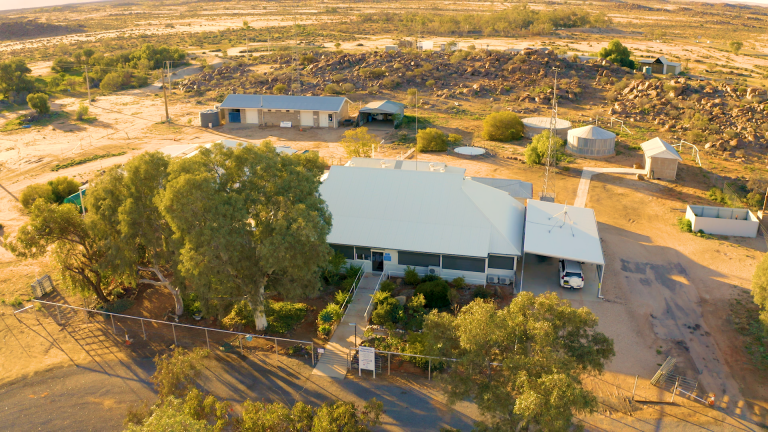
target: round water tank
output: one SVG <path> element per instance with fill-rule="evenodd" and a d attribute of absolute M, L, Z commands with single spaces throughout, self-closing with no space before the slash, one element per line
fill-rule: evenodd
<path fill-rule="evenodd" d="M 200 122 L 201 127 L 216 127 L 220 125 L 219 114 L 219 110 L 215 109 L 210 109 L 199 112 Z"/>
<path fill-rule="evenodd" d="M 550 117 L 533 117 L 529 118 L 526 118 L 522 120 L 524 127 L 524 136 L 531 138 L 545 131 L 550 129 L 550 124 L 551 120 Z M 571 122 L 561 119 L 556 119 L 555 130 L 555 135 L 564 140 L 567 138 L 567 134 L 572 126 Z"/>
<path fill-rule="evenodd" d="M 487 151 L 485 149 L 478 147 L 469 147 L 465 146 L 463 147 L 459 147 L 454 149 L 454 153 L 455 152 L 462 155 L 469 156 L 478 156 L 483 154 Z"/>
<path fill-rule="evenodd" d="M 571 153 L 582 156 L 591 157 L 612 156 L 615 152 L 615 140 L 616 134 L 593 125 L 586 126 L 568 131 L 566 150 Z"/>

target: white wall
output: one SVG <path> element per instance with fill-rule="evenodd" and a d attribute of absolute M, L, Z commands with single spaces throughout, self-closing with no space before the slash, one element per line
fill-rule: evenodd
<path fill-rule="evenodd" d="M 244 117 L 240 119 L 242 123 L 258 124 L 259 122 L 258 113 L 258 109 L 245 109 L 240 111 Z"/>
<path fill-rule="evenodd" d="M 741 213 L 745 209 L 733 209 L 704 206 L 688 206 L 686 212 L 686 218 L 692 221 L 692 228 L 695 233 L 701 230 L 708 234 L 747 237 L 756 237 L 759 225 L 759 221 L 751 211 L 746 210 L 746 219 L 732 219 L 734 212 Z M 696 216 L 697 213 L 704 216 Z M 705 217 L 710 215 L 716 217 Z"/>

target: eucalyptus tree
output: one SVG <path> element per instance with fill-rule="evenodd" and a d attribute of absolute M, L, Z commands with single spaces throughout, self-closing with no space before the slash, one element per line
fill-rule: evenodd
<path fill-rule="evenodd" d="M 172 238 L 173 233 L 157 205 L 156 201 L 167 180 L 170 158 L 160 152 L 147 152 L 133 158 L 121 168 L 115 166 L 93 181 L 85 198 L 85 207 L 104 243 L 105 257 L 101 267 L 110 271 L 126 284 L 145 283 L 166 287 L 174 298 L 176 316 L 184 313 L 180 287 L 184 285 L 183 275 L 179 275 L 176 267 L 178 252 Z M 157 280 L 139 277 L 142 272 L 153 274 Z M 173 281 L 168 279 L 167 274 L 173 274 Z"/>
<path fill-rule="evenodd" d="M 533 430 L 552 431 L 569 430 L 574 413 L 589 413 L 597 409 L 597 401 L 594 395 L 582 386 L 582 378 L 585 374 L 602 372 L 606 362 L 615 355 L 612 340 L 602 333 L 595 330 L 599 319 L 586 308 L 574 309 L 567 300 L 561 300 L 554 292 L 534 297 L 530 292 L 521 292 L 506 308 L 498 309 L 494 303 L 478 300 L 464 307 L 456 316 L 446 313 L 429 313 L 424 324 L 424 341 L 430 354 L 458 359 L 442 379 L 450 403 L 455 403 L 469 397 L 475 401 L 481 411 L 493 419 L 492 430 Z"/>
<path fill-rule="evenodd" d="M 177 242 L 179 275 L 184 277 L 189 287 L 200 296 L 204 303 L 220 298 L 246 299 L 254 312 L 257 329 L 264 330 L 267 325 L 264 309 L 264 288 L 279 292 L 285 297 L 293 298 L 313 292 L 318 288 L 321 268 L 328 262 L 331 253 L 325 239 L 331 228 L 331 216 L 318 191 L 324 165 L 315 153 L 287 156 L 278 154 L 268 141 L 258 146 L 250 145 L 228 148 L 220 144 L 201 149 L 195 156 L 182 159 L 171 164 L 167 181 L 156 202 L 174 234 L 173 240 Z"/>

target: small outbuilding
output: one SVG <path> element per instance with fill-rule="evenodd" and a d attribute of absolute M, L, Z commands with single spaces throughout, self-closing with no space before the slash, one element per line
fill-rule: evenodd
<path fill-rule="evenodd" d="M 260 126 L 301 127 L 319 127 L 336 128 L 340 126 L 342 120 L 348 118 L 349 101 L 346 97 L 324 96 L 261 95 L 257 94 L 230 94 L 219 107 L 219 117 L 222 124 L 229 123 L 246 123 Z"/>
<path fill-rule="evenodd" d="M 678 152 L 670 144 L 657 137 L 641 144 L 642 149 L 645 157 L 645 168 L 648 178 L 657 179 L 675 180 L 677 165 L 682 159 Z"/>
<path fill-rule="evenodd" d="M 373 125 L 381 125 L 395 128 L 401 123 L 404 116 L 404 105 L 400 103 L 388 100 L 375 101 L 368 104 L 359 110 L 358 119 L 358 124 L 362 125 L 369 122 Z"/>
<path fill-rule="evenodd" d="M 681 64 L 668 61 L 663 55 L 655 59 L 645 59 L 639 60 L 641 67 L 650 67 L 652 73 L 657 74 L 671 74 L 678 75 L 681 71 Z"/>
<path fill-rule="evenodd" d="M 708 206 L 688 206 L 686 212 L 686 219 L 691 220 L 693 233 L 701 231 L 707 234 L 748 237 L 756 237 L 759 227 L 760 222 L 756 216 L 748 209 L 735 208 L 724 208 Z"/>
<path fill-rule="evenodd" d="M 581 156 L 592 157 L 597 157 L 610 156 L 615 154 L 615 140 L 616 136 L 614 133 L 593 125 L 586 126 L 568 131 L 567 138 L 566 150 L 571 153 Z"/>
<path fill-rule="evenodd" d="M 550 129 L 551 117 L 530 117 L 522 120 L 524 127 L 524 136 L 531 138 L 545 131 Z M 568 132 L 572 126 L 571 122 L 561 119 L 556 119 L 555 130 L 555 134 L 562 139 L 566 140 Z"/>

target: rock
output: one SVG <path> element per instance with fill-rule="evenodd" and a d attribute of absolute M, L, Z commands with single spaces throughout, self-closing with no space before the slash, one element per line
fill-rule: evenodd
<path fill-rule="evenodd" d="M 737 138 L 730 141 L 729 144 L 732 148 L 737 148 L 742 147 L 744 146 L 744 142 L 741 138 Z"/>
<path fill-rule="evenodd" d="M 405 305 L 407 300 L 406 296 L 398 296 L 394 298 L 399 302 L 401 306 L 403 306 Z"/>
<path fill-rule="evenodd" d="M 636 179 L 638 180 L 642 180 L 640 181 L 644 180 L 644 178 L 643 174 L 638 173 L 637 175 L 636 173 Z"/>

